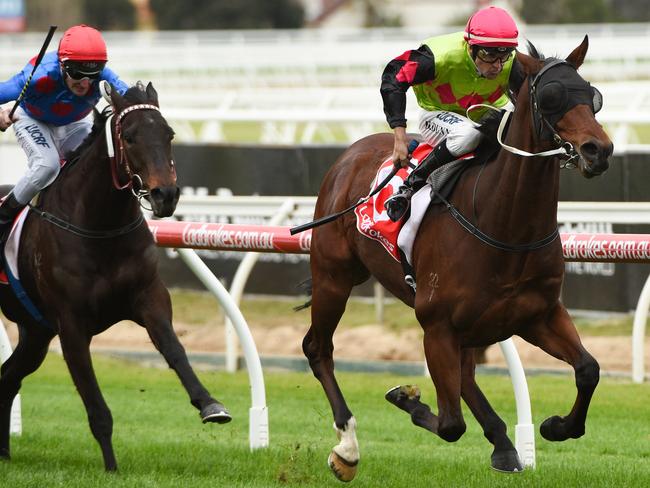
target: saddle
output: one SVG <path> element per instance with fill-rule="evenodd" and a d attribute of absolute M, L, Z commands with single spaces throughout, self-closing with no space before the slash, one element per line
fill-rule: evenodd
<path fill-rule="evenodd" d="M 389 219 L 383 204 L 399 187 L 410 173 L 433 149 L 428 143 L 422 143 L 412 152 L 411 167 L 400 169 L 384 188 L 366 202 L 355 209 L 357 229 L 361 234 L 380 243 L 393 258 L 402 264 L 406 282 L 415 290 L 415 273 L 410 263 L 413 242 L 420 224 L 429 205 L 441 203 L 449 197 L 464 170 L 469 166 L 466 161 L 474 157 L 474 153 L 469 153 L 435 170 L 429 177 L 426 185 L 413 195 L 410 208 L 404 217 L 397 222 L 393 222 Z M 386 177 L 393 167 L 392 159 L 388 159 L 381 164 L 376 176 L 371 185 L 369 193 Z"/>

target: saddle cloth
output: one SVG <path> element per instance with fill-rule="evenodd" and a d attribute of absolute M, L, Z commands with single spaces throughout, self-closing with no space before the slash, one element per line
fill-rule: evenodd
<path fill-rule="evenodd" d="M 463 166 L 466 160 L 474 157 L 474 153 L 469 153 L 450 163 L 444 165 L 434 171 L 428 179 L 428 183 L 411 197 L 410 217 L 408 213 L 396 223 L 390 220 L 384 207 L 385 202 L 403 183 L 410 172 L 431 152 L 432 148 L 429 144 L 422 143 L 413 151 L 411 162 L 413 167 L 401 168 L 385 187 L 363 204 L 359 205 L 355 210 L 357 230 L 366 237 L 378 241 L 396 261 L 400 261 L 400 248 L 410 265 L 413 242 L 420 224 L 431 201 L 432 190 L 441 191 L 447 182 L 454 177 Z M 377 174 L 371 184 L 369 194 L 389 174 L 393 167 L 392 159 L 389 158 L 381 164 Z"/>
<path fill-rule="evenodd" d="M 21 211 L 14 221 L 13 225 L 4 247 L 4 262 L 0 259 L 0 284 L 10 284 L 4 268 L 4 264 L 9 267 L 9 270 L 16 279 L 19 279 L 17 260 L 21 233 L 29 208 L 27 207 Z"/>

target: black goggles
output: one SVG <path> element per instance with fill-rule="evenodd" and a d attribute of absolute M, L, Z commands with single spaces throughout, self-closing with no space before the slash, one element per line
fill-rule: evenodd
<path fill-rule="evenodd" d="M 105 64 L 104 62 L 85 62 L 81 63 L 71 62 L 63 62 L 63 69 L 65 74 L 75 81 L 80 81 L 84 79 L 97 80 L 100 76 Z"/>
<path fill-rule="evenodd" d="M 497 47 L 495 48 L 484 47 L 478 49 L 476 53 L 477 57 L 482 61 L 488 63 L 493 63 L 498 60 L 504 63 L 511 57 L 514 51 L 514 48 Z"/>

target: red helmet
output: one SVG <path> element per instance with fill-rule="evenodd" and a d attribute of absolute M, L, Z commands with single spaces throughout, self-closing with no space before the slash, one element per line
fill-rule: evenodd
<path fill-rule="evenodd" d="M 106 45 L 100 32 L 93 28 L 83 24 L 74 26 L 65 31 L 59 45 L 58 53 L 60 61 L 84 61 L 107 62 L 107 52 Z"/>
<path fill-rule="evenodd" d="M 468 20 L 464 35 L 465 40 L 471 45 L 475 45 L 487 47 L 516 47 L 518 44 L 518 29 L 513 19 L 505 10 L 498 7 L 491 6 L 478 11 Z"/>

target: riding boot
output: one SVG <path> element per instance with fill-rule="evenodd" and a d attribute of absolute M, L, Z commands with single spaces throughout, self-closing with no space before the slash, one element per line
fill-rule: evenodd
<path fill-rule="evenodd" d="M 12 193 L 9 193 L 5 198 L 0 205 L 0 247 L 2 247 L 7 239 L 14 221 L 16 217 L 25 206 L 25 205 L 18 202 Z"/>
<path fill-rule="evenodd" d="M 456 159 L 449 151 L 446 145 L 446 141 L 443 141 L 412 171 L 397 192 L 387 199 L 384 205 L 391 221 L 396 222 L 402 218 L 408 209 L 412 195 L 424 186 L 430 174 L 436 169 Z"/>

